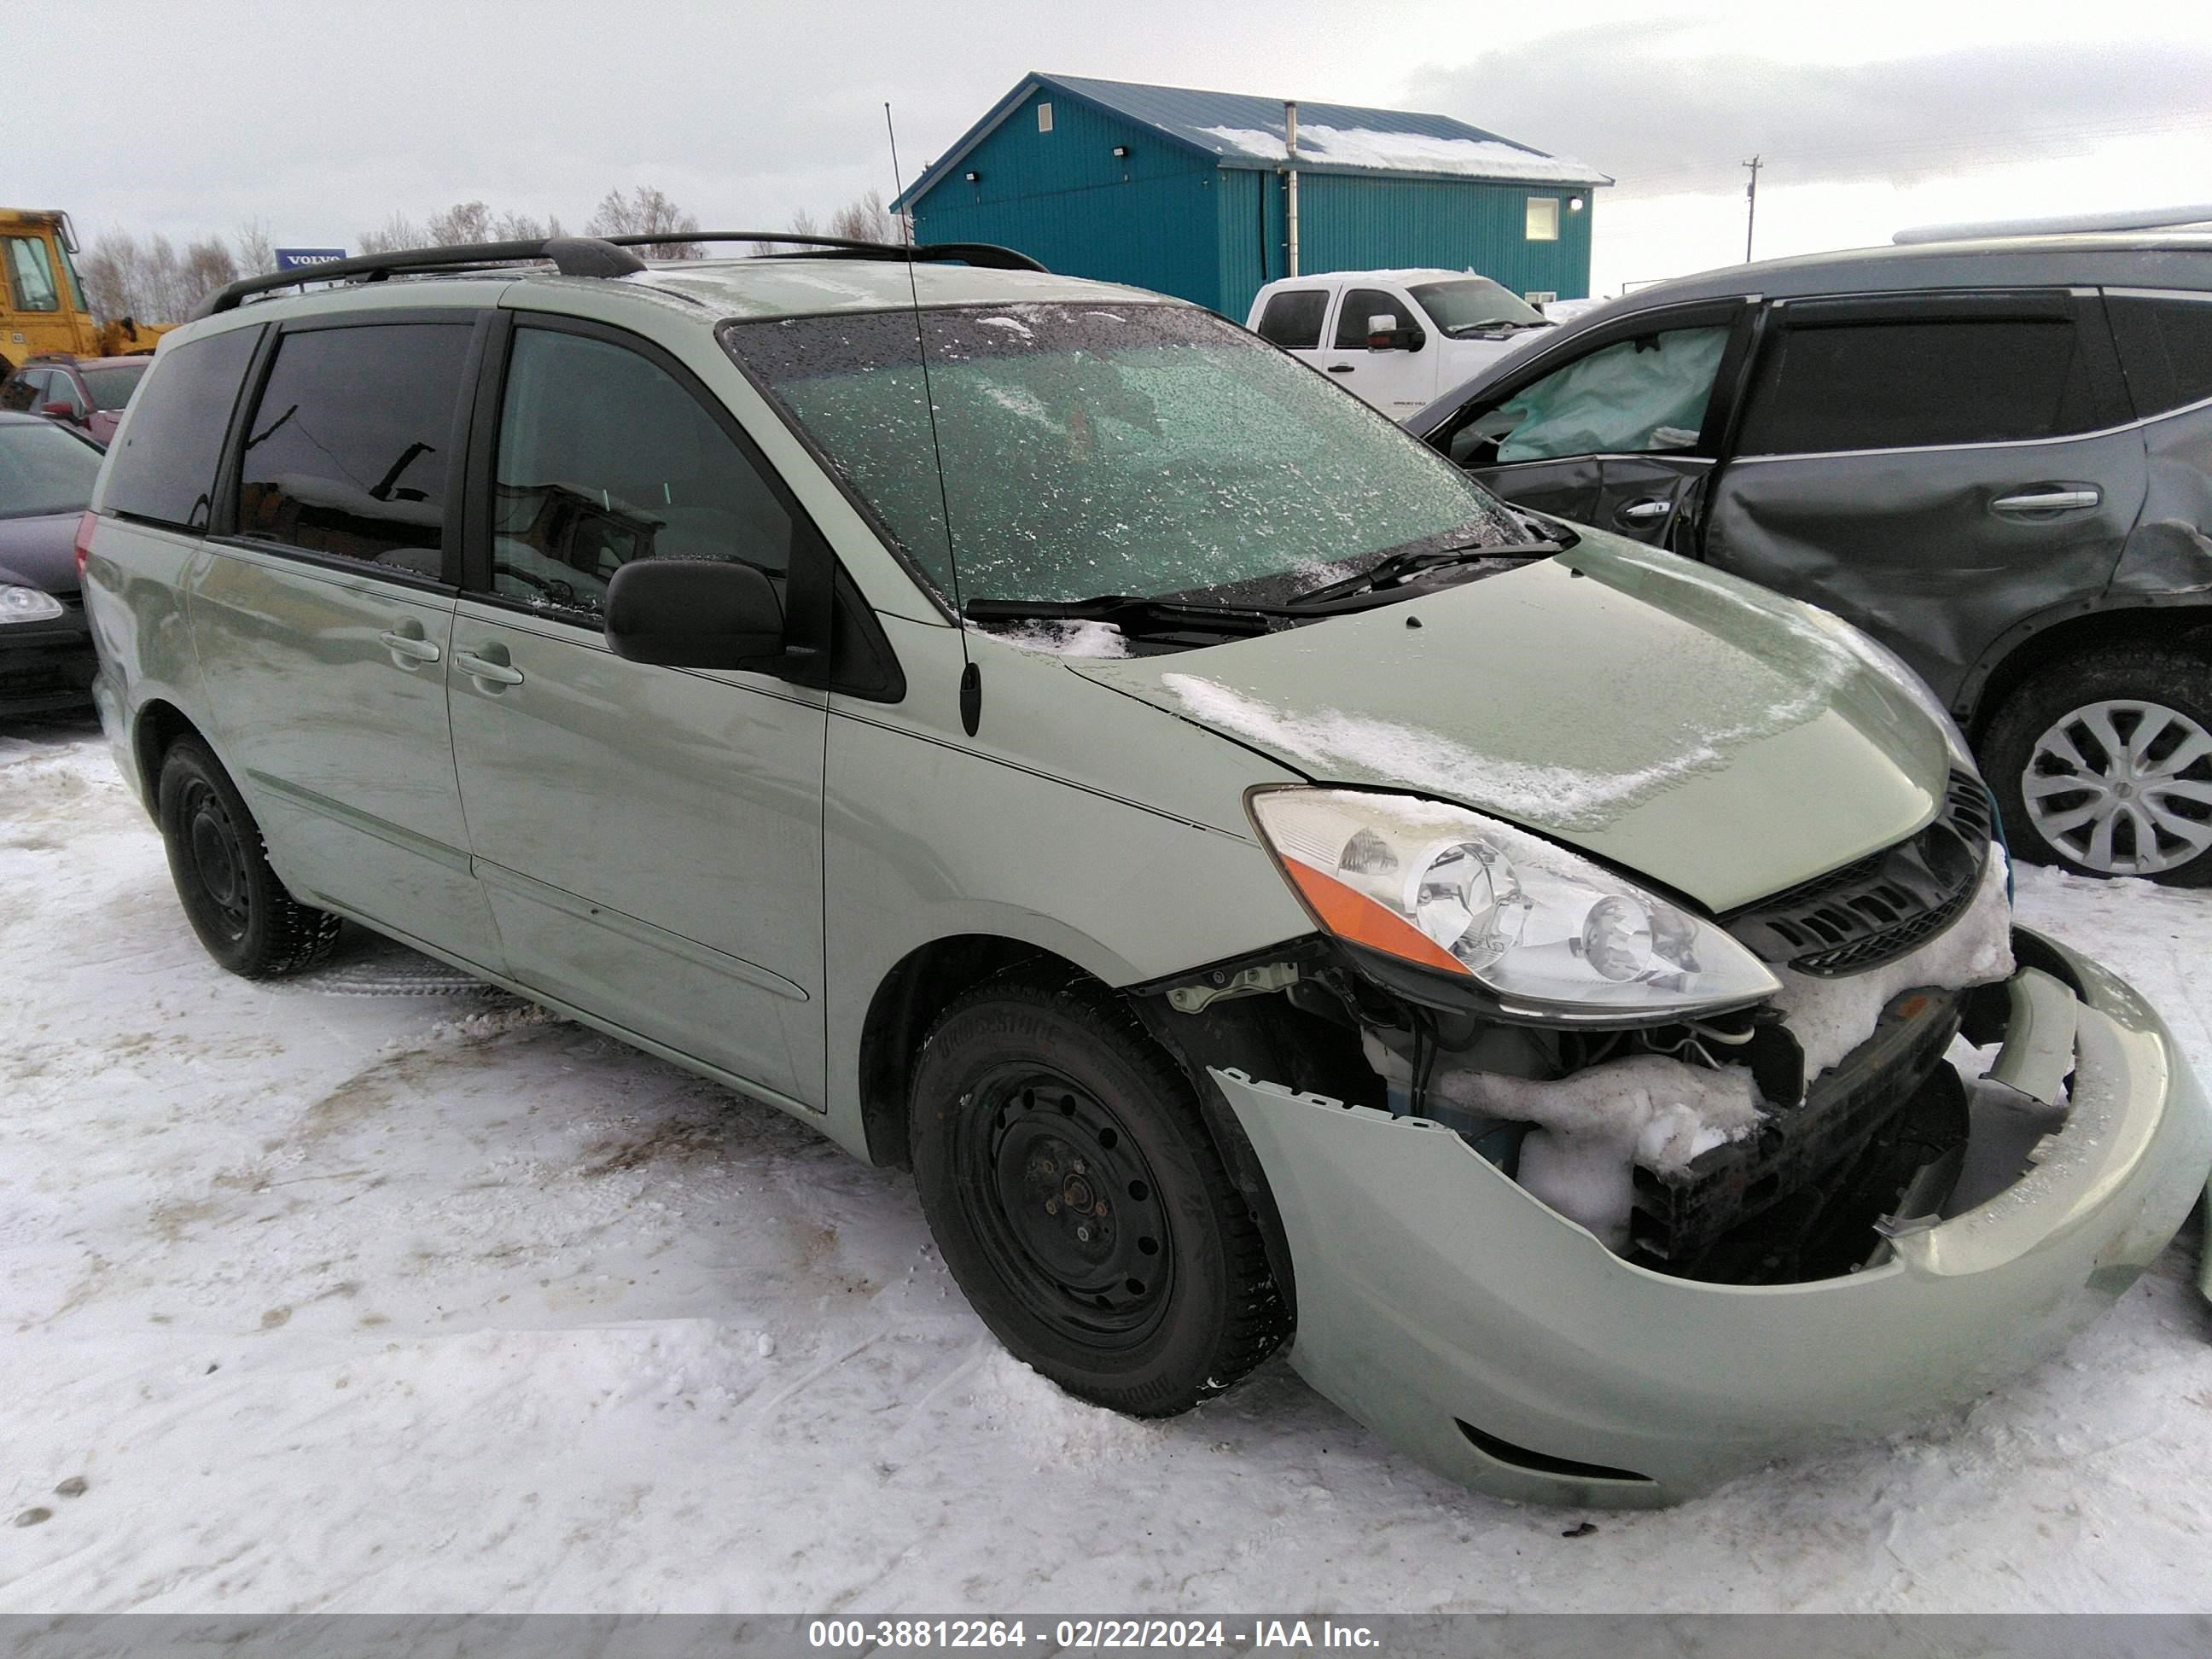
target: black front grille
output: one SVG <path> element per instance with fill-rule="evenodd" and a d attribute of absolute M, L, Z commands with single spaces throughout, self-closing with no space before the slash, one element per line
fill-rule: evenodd
<path fill-rule="evenodd" d="M 1994 828 L 1994 815 L 1985 787 L 1967 773 L 1953 773 L 1942 807 L 1933 823 L 1905 842 L 1723 916 L 1729 931 L 1762 958 L 1814 975 L 1837 976 L 1871 969 L 1903 956 L 1941 933 L 1966 908 L 1981 876 Z"/>

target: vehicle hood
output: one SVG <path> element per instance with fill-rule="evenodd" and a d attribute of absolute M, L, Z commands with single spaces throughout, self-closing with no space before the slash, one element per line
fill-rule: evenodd
<path fill-rule="evenodd" d="M 74 553 L 75 532 L 82 515 L 74 513 L 0 519 L 0 584 L 34 587 L 58 595 L 74 593 L 80 588 Z"/>
<path fill-rule="evenodd" d="M 1419 792 L 1483 811 L 1583 849 L 1721 911 L 1773 893 L 1902 839 L 1930 819 L 1942 799 L 1949 767 L 1945 732 L 1820 611 L 1673 555 L 1588 529 L 1570 553 L 1389 606 L 1219 647 L 1148 659 L 1069 660 L 1075 671 L 1262 753 L 1316 781 Z"/>

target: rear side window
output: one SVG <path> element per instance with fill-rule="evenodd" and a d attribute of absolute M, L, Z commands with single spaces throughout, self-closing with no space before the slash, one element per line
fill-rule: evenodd
<path fill-rule="evenodd" d="M 374 324 L 289 333 L 282 342 L 243 442 L 237 529 L 243 535 L 437 577 L 441 574 L 444 517 L 461 387 L 472 329 L 460 324 Z"/>
<path fill-rule="evenodd" d="M 240 391 L 262 331 L 247 326 L 171 347 L 160 356 L 134 403 L 119 445 L 112 451 L 101 505 L 106 511 L 193 531 L 205 530 L 218 462 Z"/>
<path fill-rule="evenodd" d="M 1367 347 L 1370 333 L 1370 321 L 1371 318 L 1386 315 L 1394 319 L 1386 327 L 1393 331 L 1411 326 L 1407 304 L 1384 291 L 1357 289 L 1346 293 L 1340 308 L 1334 345 L 1338 349 L 1363 349 Z"/>
<path fill-rule="evenodd" d="M 2136 414 L 2148 416 L 2212 398 L 2212 295 L 2188 297 L 2107 295 L 2106 305 Z"/>
<path fill-rule="evenodd" d="M 2100 422 L 2089 368 L 2070 318 L 1886 321 L 1784 329 L 1763 356 L 1736 448 L 1743 453 L 1799 453 L 2032 440 L 2087 430 Z"/>
<path fill-rule="evenodd" d="M 1256 331 L 1264 338 L 1284 349 L 1305 349 L 1319 348 L 1328 296 L 1327 290 L 1284 290 L 1273 295 L 1263 310 Z"/>

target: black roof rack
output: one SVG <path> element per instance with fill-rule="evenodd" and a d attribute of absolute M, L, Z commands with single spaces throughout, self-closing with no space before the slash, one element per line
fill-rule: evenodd
<path fill-rule="evenodd" d="M 1028 256 L 995 244 L 958 242 L 913 246 L 776 232 L 730 231 L 628 235 L 605 238 L 565 237 L 402 250 L 340 259 L 233 282 L 204 301 L 194 315 L 205 318 L 234 309 L 252 295 L 307 283 L 346 279 L 375 282 L 408 272 L 457 274 L 497 269 L 519 261 L 550 260 L 562 275 L 612 277 L 646 270 L 646 264 L 629 249 L 699 243 L 750 243 L 793 246 L 800 252 L 762 256 L 777 258 L 818 257 L 883 261 L 960 262 L 976 267 L 1042 272 L 1047 268 Z"/>

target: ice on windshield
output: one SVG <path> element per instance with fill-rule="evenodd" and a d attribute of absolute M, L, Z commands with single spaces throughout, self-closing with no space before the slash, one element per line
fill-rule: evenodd
<path fill-rule="evenodd" d="M 1310 370 L 1193 307 L 1133 305 L 1109 313 L 1064 303 L 730 324 L 724 341 L 806 430 L 894 543 L 948 599 L 954 589 L 946 554 L 948 505 L 961 598 L 1071 601 L 1109 593 L 1152 597 L 1275 580 L 1285 598 L 1410 542 L 1457 532 L 1468 543 L 1508 543 L 1522 534 L 1492 499 L 1449 465 Z M 944 472 L 939 486 L 916 328 L 924 333 Z"/>

